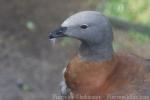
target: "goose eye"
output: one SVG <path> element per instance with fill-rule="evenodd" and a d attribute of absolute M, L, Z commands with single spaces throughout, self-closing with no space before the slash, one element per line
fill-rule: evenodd
<path fill-rule="evenodd" d="M 80 28 L 85 29 L 89 28 L 88 27 L 88 25 L 84 24 L 80 26 Z"/>

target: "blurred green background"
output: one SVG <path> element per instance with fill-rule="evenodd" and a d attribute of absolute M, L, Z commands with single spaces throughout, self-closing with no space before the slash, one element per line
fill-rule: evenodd
<path fill-rule="evenodd" d="M 55 46 L 52 46 L 51 42 L 48 39 L 48 33 L 56 28 L 69 16 L 77 12 L 85 10 L 96 10 L 101 12 L 107 16 L 110 20 L 112 24 L 113 28 L 114 36 L 114 43 L 113 43 L 115 51 L 128 52 L 133 53 L 142 57 L 150 58 L 150 19 L 149 21 L 150 15 L 150 0 L 0 0 L 0 100 L 54 100 L 53 95 L 58 94 L 59 92 L 59 83 L 62 79 L 62 69 L 66 66 L 69 61 L 76 53 L 78 49 L 80 43 L 79 41 L 66 38 L 58 39 Z"/>
<path fill-rule="evenodd" d="M 103 9 L 102 10 L 103 11 L 105 15 L 112 17 L 114 17 L 118 19 L 120 19 L 133 23 L 139 24 L 150 27 L 150 19 L 149 21 L 150 15 L 150 9 L 149 4 L 150 6 L 150 1 L 148 0 L 136 0 L 138 1 L 130 0 L 107 0 L 104 5 L 105 5 Z M 132 38 L 138 43 L 145 44 L 143 43 L 149 42 L 150 38 L 149 39 L 149 35 L 150 32 L 146 32 L 146 29 L 145 32 L 138 32 L 138 31 L 136 32 L 131 29 L 130 29 L 128 33 L 131 38 Z M 101 8 L 100 9 L 98 5 L 98 10 L 101 10 Z M 144 34 L 144 33 L 148 33 L 148 34 Z"/>
<path fill-rule="evenodd" d="M 139 0 L 135 1 L 133 0 L 107 0 L 107 1 L 104 8 L 104 13 L 109 16 L 113 16 L 124 20 L 130 21 L 134 23 L 139 23 L 144 25 L 148 25 L 149 27 L 150 23 L 150 19 L 149 21 L 150 15 L 150 6 L 149 8 L 150 1 L 148 0 Z"/>

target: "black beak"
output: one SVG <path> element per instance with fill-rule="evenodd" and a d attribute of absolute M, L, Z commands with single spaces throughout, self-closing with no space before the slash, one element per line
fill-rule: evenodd
<path fill-rule="evenodd" d="M 57 29 L 52 32 L 50 32 L 48 38 L 49 36 L 49 39 L 60 37 L 63 37 L 67 35 L 63 34 L 66 32 L 67 28 L 68 27 L 61 27 Z"/>

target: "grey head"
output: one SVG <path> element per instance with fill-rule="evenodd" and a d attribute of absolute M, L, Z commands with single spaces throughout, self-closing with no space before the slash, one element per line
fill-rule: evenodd
<path fill-rule="evenodd" d="M 64 36 L 68 37 L 75 38 L 81 41 L 81 44 L 79 50 L 79 57 L 84 60 L 88 60 L 97 61 L 107 60 L 112 58 L 113 50 L 112 46 L 113 36 L 112 28 L 110 23 L 108 19 L 103 15 L 99 12 L 95 11 L 83 11 L 73 15 L 68 18 L 62 23 L 61 27 L 54 31 L 50 33 L 49 37 L 50 39 L 60 37 L 64 37 Z"/>

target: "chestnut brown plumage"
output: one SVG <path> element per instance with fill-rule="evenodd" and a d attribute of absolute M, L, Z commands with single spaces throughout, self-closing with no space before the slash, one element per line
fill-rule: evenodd
<path fill-rule="evenodd" d="M 150 74 L 150 60 L 147 60 L 132 54 L 118 53 L 113 51 L 112 43 L 113 39 L 113 34 L 111 25 L 106 17 L 100 13 L 95 11 L 84 11 L 76 14 L 70 17 L 64 21 L 60 28 L 50 34 L 49 39 L 66 36 L 68 37 L 75 38 L 81 41 L 81 45 L 80 46 L 78 55 L 71 60 L 66 69 L 64 73 L 64 77 L 65 81 L 63 82 L 61 91 L 62 95 L 73 96 L 73 100 L 80 100 L 82 96 L 97 96 L 94 98 L 91 98 L 87 100 L 99 100 L 100 98 L 95 98 L 100 96 L 102 100 L 109 99 L 110 95 L 115 96 L 125 96 L 129 95 L 140 96 L 146 96 L 150 95 L 150 78 L 148 77 Z"/>
<path fill-rule="evenodd" d="M 150 88 L 149 88 L 145 86 L 146 84 L 150 86 L 149 82 L 150 82 L 149 78 L 146 78 L 150 73 L 149 74 L 150 71 L 148 71 L 150 66 L 146 65 L 144 60 L 143 59 L 131 54 L 127 55 L 128 54 L 122 54 L 117 53 L 119 54 L 114 54 L 112 59 L 110 60 L 99 62 L 89 61 L 85 61 L 79 60 L 81 59 L 77 57 L 73 58 L 67 67 L 65 74 L 65 79 L 68 87 L 70 88 L 73 95 L 77 95 L 102 96 L 112 95 L 125 96 L 133 94 L 135 96 L 140 94 L 140 95 L 144 94 L 145 91 L 149 90 L 148 94 L 150 94 Z"/>

